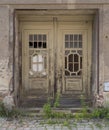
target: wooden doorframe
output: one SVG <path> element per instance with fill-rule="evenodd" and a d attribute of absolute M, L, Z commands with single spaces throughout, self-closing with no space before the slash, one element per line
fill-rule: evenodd
<path fill-rule="evenodd" d="M 62 79 L 60 80 L 60 77 L 59 76 L 61 76 L 63 72 L 61 72 L 60 68 L 62 68 L 63 65 L 62 64 L 60 64 L 60 59 L 62 60 L 63 59 L 63 55 L 62 55 L 63 54 L 62 52 L 63 52 L 63 49 L 62 50 L 63 46 L 62 46 L 62 43 L 63 41 L 60 41 L 58 40 L 59 39 L 59 34 L 58 32 L 60 28 L 60 30 L 66 29 L 66 30 L 70 29 L 71 30 L 72 29 L 73 30 L 74 29 L 76 31 L 77 30 L 78 32 L 81 31 L 87 34 L 87 38 L 85 39 L 86 42 L 85 43 L 86 43 L 86 46 L 83 46 L 87 48 L 87 50 L 85 49 L 85 51 L 84 52 L 86 52 L 86 55 L 87 55 L 87 60 L 86 60 L 86 68 L 87 68 L 87 72 L 85 73 L 86 77 L 84 78 L 84 80 L 88 80 L 84 82 L 88 82 L 86 84 L 87 87 L 85 88 L 87 90 L 86 92 L 87 92 L 87 95 L 90 95 L 90 91 L 89 90 L 90 90 L 90 79 L 91 79 L 90 71 L 91 71 L 91 35 L 92 35 L 92 30 L 91 29 L 92 28 L 92 22 L 91 21 L 87 21 L 87 22 L 71 22 L 71 21 L 70 22 L 69 21 L 68 22 L 59 22 L 57 17 L 51 18 L 53 21 L 51 21 L 50 23 L 53 23 L 53 43 L 52 43 L 53 45 L 52 46 L 53 46 L 52 53 L 53 53 L 53 55 L 55 55 L 55 57 L 52 58 L 54 59 L 54 65 L 55 67 L 54 68 L 55 70 L 53 72 L 55 72 L 55 75 L 52 77 L 53 79 L 57 79 L 55 81 L 56 86 L 53 85 L 54 86 L 54 90 L 56 90 L 56 93 L 58 91 L 60 92 L 61 90 L 58 89 L 63 89 L 61 88 L 63 84 L 64 85 L 64 83 L 62 83 L 63 80 Z M 35 29 L 37 30 L 39 27 L 37 28 L 38 24 L 40 27 L 43 26 L 43 24 L 45 24 L 46 23 L 47 26 L 49 22 L 35 22 L 34 24 L 33 22 L 22 22 L 22 24 L 21 24 L 21 31 L 22 31 L 22 33 L 24 33 L 24 30 L 28 30 L 28 31 L 34 29 L 35 30 Z M 22 39 L 23 41 L 22 41 L 24 45 L 24 37 L 23 34 L 22 34 L 23 39 Z M 24 47 L 22 46 L 23 47 L 22 49 L 22 52 L 23 52 L 22 54 L 24 53 Z M 61 57 L 60 57 L 60 52 L 62 53 L 61 55 Z M 24 80 L 24 77 L 22 77 L 22 80 Z M 64 19 L 64 15 L 62 19 Z M 22 64 L 23 65 L 25 62 Z M 59 54 L 59 56 L 57 54 Z M 60 59 L 58 59 L 60 57 Z M 87 79 L 85 79 L 85 78 L 87 78 Z M 53 84 L 52 82 L 51 84 Z M 53 95 L 55 95 L 55 93 Z M 59 17 L 61 19 L 60 17 Z M 40 25 L 42 25 L 40 26 Z M 72 27 L 70 28 L 70 27 Z M 78 30 L 78 29 L 80 29 Z M 61 45 L 59 46 L 59 45 Z M 25 59 L 23 58 L 23 59 Z M 63 63 L 63 61 L 62 62 Z M 24 67 L 22 69 L 24 68 Z M 23 75 L 23 73 L 22 74 Z M 55 77 L 55 76 L 57 76 Z M 51 80 L 52 81 L 52 79 Z M 50 28 L 50 27 L 49 27 Z M 62 32 L 61 32 L 62 33 Z M 86 35 L 85 35 L 86 36 Z M 62 39 L 61 39 L 62 40 Z M 86 40 L 87 40 L 87 41 Z M 62 47 L 61 46 L 62 46 Z M 84 49 L 84 48 L 83 48 Z M 23 61 L 23 60 L 22 60 Z M 50 64 L 50 63 L 49 63 Z M 54 77 L 54 78 L 53 77 Z M 22 82 L 23 83 L 23 82 Z M 23 89 L 23 88 L 22 88 Z"/>
<path fill-rule="evenodd" d="M 22 79 L 21 78 L 22 77 L 21 74 L 22 69 L 21 68 L 21 63 L 22 65 L 21 60 L 21 37 L 19 32 L 20 32 L 19 26 L 22 21 L 26 21 L 30 22 L 29 20 L 31 16 L 30 16 L 31 14 L 26 17 L 25 18 L 25 13 L 24 14 L 22 17 L 22 13 L 23 15 L 22 11 L 23 13 L 22 9 L 19 14 L 19 11 L 16 11 L 15 16 L 15 21 L 14 19 L 15 23 L 15 31 L 16 29 L 15 33 L 16 39 L 15 37 L 15 41 L 14 56 L 19 58 L 16 59 L 19 59 L 19 64 L 14 58 L 15 63 L 14 65 L 18 67 L 16 68 L 18 69 L 14 70 L 14 79 L 15 89 L 15 93 L 16 101 L 18 102 L 20 96 L 19 97 L 20 89 L 21 87 L 22 89 L 21 82 Z M 89 19 L 89 21 L 93 21 L 93 17 L 91 13 L 91 16 L 90 14 L 86 16 L 86 14 L 84 17 L 84 14 L 81 14 L 79 18 L 79 20 L 77 16 L 74 16 L 74 18 L 72 17 L 73 20 L 77 22 L 83 20 L 81 21 L 87 22 Z M 35 21 L 33 22 L 37 21 L 37 19 L 33 14 L 33 18 L 32 21 Z M 39 15 L 39 11 L 38 14 L 37 13 L 37 11 L 35 11 L 35 16 L 36 14 L 38 15 Z M 41 16 L 37 16 L 39 17 L 43 17 L 43 15 Z M 47 15 L 44 17 L 48 17 Z M 25 12 L 26 12 L 27 14 L 27 11 L 24 11 Z M 31 11 L 32 10 L 28 11 L 31 12 Z M 71 12 L 70 16 L 72 14 Z M 49 21 L 51 21 L 50 18 Z M 57 9 L 56 11 L 58 12 Z M 17 88 L 16 86 L 17 83 Z M 41 11 L 40 12 L 41 14 Z M 19 77 L 20 76 L 20 79 Z"/>

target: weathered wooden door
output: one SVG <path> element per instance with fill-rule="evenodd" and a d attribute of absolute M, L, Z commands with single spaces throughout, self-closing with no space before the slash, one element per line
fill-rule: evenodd
<path fill-rule="evenodd" d="M 23 25 L 23 29 L 22 40 L 23 38 L 22 47 L 22 97 L 21 97 L 23 104 L 24 107 L 25 103 L 28 107 L 30 100 L 30 107 L 39 106 L 43 105 L 47 100 L 48 97 L 53 97 L 53 87 L 55 86 L 52 86 L 54 81 L 53 82 L 54 76 L 54 71 L 52 71 L 53 67 L 53 44 L 53 27 L 52 23 L 46 22 L 48 23 L 41 23 L 43 24 L 37 22 L 37 23 L 29 23 Z M 28 102 L 28 106 L 27 104 Z"/>
<path fill-rule="evenodd" d="M 59 22 L 58 25 L 58 51 L 57 56 L 58 54 L 57 65 L 58 70 L 57 74 L 58 80 L 57 85 L 57 89 L 59 92 L 61 96 L 61 99 L 60 104 L 63 106 L 80 106 L 81 95 L 82 97 L 83 95 L 85 99 L 90 99 L 90 80 L 91 62 L 91 23 L 83 23 L 65 22 Z"/>
<path fill-rule="evenodd" d="M 56 100 L 54 98 L 57 92 L 60 94 L 60 104 L 63 106 L 68 106 L 74 104 L 73 100 L 76 99 L 75 101 L 79 100 L 80 102 L 80 97 L 82 93 L 87 98 L 90 94 L 90 82 L 91 60 L 91 22 L 62 22 L 63 18 L 58 17 L 52 18 L 51 16 L 51 22 L 36 22 L 32 23 L 32 22 L 22 24 L 22 93 L 22 97 L 21 98 L 26 102 L 27 99 L 30 100 L 30 106 L 32 106 L 32 101 L 35 106 L 39 106 L 44 103 L 47 99 L 48 98 Z"/>

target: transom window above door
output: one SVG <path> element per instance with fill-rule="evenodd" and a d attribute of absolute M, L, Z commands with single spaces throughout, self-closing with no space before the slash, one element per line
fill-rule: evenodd
<path fill-rule="evenodd" d="M 82 48 L 82 35 L 80 34 L 66 34 L 65 37 L 65 48 Z"/>
<path fill-rule="evenodd" d="M 46 34 L 30 34 L 29 37 L 29 48 L 47 48 L 47 39 Z"/>

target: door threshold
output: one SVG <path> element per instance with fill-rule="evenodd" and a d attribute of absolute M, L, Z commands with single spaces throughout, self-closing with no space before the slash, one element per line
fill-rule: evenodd
<path fill-rule="evenodd" d="M 74 113 L 79 112 L 84 108 L 52 108 L 53 113 L 54 112 L 58 112 L 69 113 Z M 29 112 L 33 112 L 34 114 L 34 112 L 39 115 L 43 115 L 43 108 L 42 107 L 38 108 L 40 107 L 36 108 L 19 108 L 20 111 Z M 87 108 L 87 111 L 90 111 L 88 112 L 92 111 L 93 108 Z"/>

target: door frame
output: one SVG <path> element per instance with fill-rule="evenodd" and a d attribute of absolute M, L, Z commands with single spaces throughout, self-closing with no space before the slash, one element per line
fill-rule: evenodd
<path fill-rule="evenodd" d="M 21 84 L 22 78 L 21 71 L 22 73 L 21 64 L 22 66 L 21 58 L 22 60 L 21 53 L 21 43 L 22 45 L 21 40 L 22 40 L 21 36 L 21 33 L 19 33 L 21 28 L 20 24 L 25 21 L 28 22 L 36 22 L 42 20 L 47 21 L 51 21 L 50 17 L 54 16 L 52 15 L 56 16 L 56 13 L 54 12 L 57 12 L 57 16 L 61 15 L 60 14 L 58 15 L 59 10 L 55 10 L 53 11 L 51 16 L 48 14 L 44 15 L 44 18 L 42 12 L 44 11 L 32 11 L 30 10 L 28 15 L 25 16 L 25 11 L 26 13 L 27 14 L 27 11 L 17 10 L 16 9 L 15 18 L 15 36 L 16 34 L 15 41 L 15 48 L 14 52 L 15 58 L 17 55 L 17 57 L 16 61 L 14 58 L 15 63 L 14 66 L 17 66 L 18 69 L 14 70 L 14 81 L 15 87 L 14 94 L 16 98 L 16 103 L 19 104 L 20 100 L 20 95 L 22 86 Z M 87 21 L 91 21 L 91 23 L 94 19 L 94 13 L 96 12 L 92 12 L 92 13 L 88 15 L 84 15 L 83 11 L 82 13 L 82 15 L 80 10 L 79 17 L 73 13 L 71 13 L 74 11 L 72 10 L 70 11 L 68 10 L 64 11 L 61 11 L 62 14 L 62 12 L 66 14 L 65 12 L 67 12 L 67 15 L 69 11 L 70 12 L 69 15 L 73 17 L 69 19 L 70 20 L 72 20 L 74 22 L 87 23 Z M 37 19 L 37 17 L 39 18 L 40 16 L 41 20 Z M 66 21 L 66 17 L 64 17 L 64 21 Z M 63 21 L 63 17 L 62 19 L 59 20 L 62 21 Z M 19 61 L 20 62 L 17 62 L 17 58 Z M 20 75 L 19 79 L 18 76 L 18 75 Z M 46 19 L 48 16 L 48 20 Z M 48 11 L 51 12 L 51 10 Z M 84 11 L 85 13 L 86 11 L 86 10 Z M 29 18 L 33 17 L 32 18 L 32 19 Z M 32 13 L 34 12 L 34 14 Z M 73 16 L 71 15 L 73 14 Z"/>
<path fill-rule="evenodd" d="M 86 61 L 87 62 L 86 64 L 87 72 L 84 74 L 86 75 L 85 78 L 87 78 L 82 80 L 87 80 L 86 89 L 85 87 L 87 94 L 87 98 L 90 94 L 90 82 L 91 74 L 90 76 L 91 66 L 91 36 L 92 32 L 91 27 L 92 29 L 92 23 L 91 21 L 83 22 L 72 22 L 70 21 L 66 22 L 58 21 L 58 19 L 59 17 L 59 20 L 64 19 L 64 15 L 63 17 L 56 16 L 53 18 L 51 17 L 52 22 L 22 22 L 20 26 L 21 26 L 21 32 L 24 33 L 24 30 L 40 29 L 41 26 L 46 25 L 47 27 L 46 29 L 50 30 L 52 28 L 49 26 L 47 26 L 48 24 L 52 26 L 53 26 L 53 35 L 52 49 L 50 49 L 49 53 L 51 53 L 52 57 L 53 58 L 49 58 L 52 59 L 53 64 L 52 64 L 49 62 L 51 68 L 49 68 L 51 73 L 53 69 L 54 70 L 52 74 L 53 76 L 49 79 L 51 83 L 50 85 L 49 83 L 49 87 L 52 92 L 50 92 L 53 98 L 57 91 L 61 94 L 61 90 L 58 89 L 64 89 L 61 87 L 65 84 L 61 81 L 65 81 L 63 80 L 63 76 L 61 80 L 60 81 L 59 75 L 63 75 L 64 68 L 62 72 L 61 72 L 60 68 L 63 68 L 61 63 L 64 61 L 60 62 L 60 59 L 63 59 L 63 53 L 64 49 L 61 43 L 63 42 L 61 41 L 59 41 L 59 36 L 58 38 L 59 32 L 57 31 L 62 31 L 63 29 L 63 28 L 67 30 L 69 29 L 71 30 L 70 26 L 71 28 L 72 26 L 72 30 L 82 31 L 82 33 L 87 33 L 87 41 L 85 41 L 85 43 L 87 42 L 86 49 L 85 49 L 87 57 L 88 57 Z M 24 47 L 22 46 L 22 55 L 24 55 L 23 53 L 25 53 Z M 23 77 L 22 78 L 22 83 L 25 78 Z M 73 19 L 71 17 L 68 17 L 68 21 L 70 18 Z M 55 56 L 54 58 L 53 56 L 54 54 Z M 23 92 L 22 90 L 22 94 L 23 96 Z M 57 55 L 58 53 L 59 55 L 59 56 Z M 23 65 L 25 63 L 21 64 Z M 66 16 L 65 19 L 66 21 Z M 24 38 L 23 34 L 22 35 Z M 24 59 L 23 56 L 22 58 Z M 53 85 L 55 84 L 56 86 Z M 60 53 L 61 51 L 61 55 Z M 21 61 L 23 62 L 23 60 Z M 21 74 L 23 75 L 23 73 Z M 53 25 L 52 24 L 53 22 Z M 61 46 L 58 46 L 59 45 Z M 56 67 L 53 67 L 54 66 Z M 51 69 L 52 67 L 52 70 Z M 22 89 L 23 91 L 23 88 Z"/>

